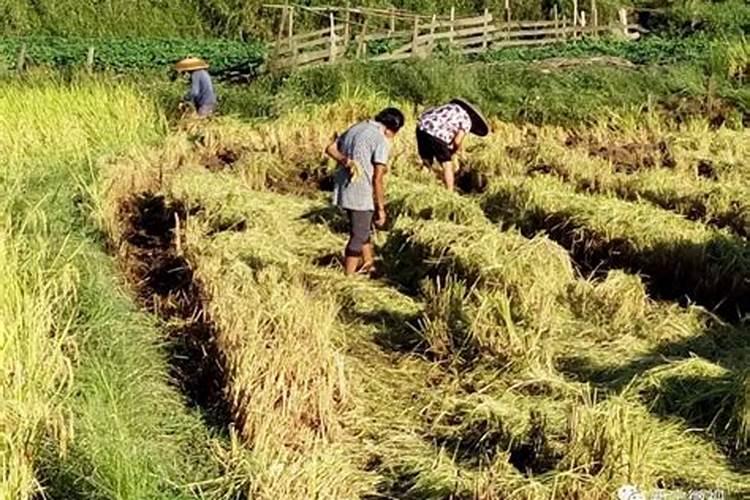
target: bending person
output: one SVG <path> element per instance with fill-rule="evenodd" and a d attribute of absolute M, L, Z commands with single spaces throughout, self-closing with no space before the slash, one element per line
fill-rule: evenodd
<path fill-rule="evenodd" d="M 391 141 L 403 126 L 405 120 L 402 112 L 395 108 L 387 108 L 379 113 L 373 120 L 364 121 L 353 126 L 328 146 L 325 153 L 340 165 L 334 176 L 335 183 L 333 203 L 348 213 L 350 228 L 350 238 L 345 249 L 345 258 L 344 265 L 346 274 L 350 275 L 358 272 L 367 273 L 374 271 L 374 251 L 370 236 L 373 219 L 377 226 L 382 227 L 386 221 L 384 179 L 390 154 Z"/>
<path fill-rule="evenodd" d="M 210 116 L 215 111 L 217 100 L 210 75 L 207 70 L 209 66 L 204 60 L 196 58 L 187 58 L 176 63 L 175 70 L 179 73 L 187 73 L 190 78 L 190 89 L 183 99 L 183 103 L 192 103 L 199 117 Z"/>
<path fill-rule="evenodd" d="M 419 154 L 424 166 L 431 169 L 436 160 L 440 165 L 443 182 L 448 190 L 453 191 L 455 174 L 458 169 L 454 157 L 460 150 L 466 135 L 470 133 L 482 137 L 487 136 L 490 131 L 489 123 L 476 108 L 463 99 L 456 98 L 447 104 L 429 109 L 419 117 L 416 133 Z"/>

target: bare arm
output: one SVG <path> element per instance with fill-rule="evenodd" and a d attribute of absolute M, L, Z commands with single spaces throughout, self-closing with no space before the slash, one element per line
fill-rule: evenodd
<path fill-rule="evenodd" d="M 374 177 L 373 181 L 374 195 L 374 202 L 376 213 L 375 224 L 382 227 L 386 222 L 385 201 L 385 196 L 384 177 L 387 169 L 386 165 L 380 164 L 376 164 L 374 167 Z"/>
<path fill-rule="evenodd" d="M 464 140 L 466 136 L 466 132 L 463 130 L 459 130 L 454 139 L 453 144 L 453 149 L 454 153 L 458 152 L 461 148 Z"/>
<path fill-rule="evenodd" d="M 345 166 L 348 165 L 349 158 L 340 151 L 337 144 L 337 140 L 334 140 L 325 150 L 326 155 L 328 156 L 338 163 Z"/>

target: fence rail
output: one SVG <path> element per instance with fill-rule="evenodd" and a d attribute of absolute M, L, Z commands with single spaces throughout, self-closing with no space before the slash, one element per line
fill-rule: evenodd
<path fill-rule="evenodd" d="M 558 14 L 555 8 L 553 20 L 513 20 L 507 1 L 504 19 L 497 20 L 487 9 L 482 15 L 470 17 L 456 17 L 453 8 L 450 16 L 427 16 L 386 9 L 293 6 L 272 4 L 267 7 L 282 9 L 282 21 L 279 27 L 279 36 L 271 52 L 274 54 L 272 65 L 279 68 L 329 63 L 350 56 L 377 61 L 388 61 L 427 56 L 439 46 L 463 54 L 477 54 L 488 50 L 552 44 L 589 37 L 612 35 L 635 40 L 644 29 L 628 21 L 628 10 L 620 9 L 617 18 L 600 25 L 596 0 L 591 0 L 591 13 L 578 9 L 578 1 L 574 0 L 574 13 L 572 20 Z M 328 28 L 294 35 L 293 30 L 296 8 L 312 12 L 316 15 L 328 17 Z M 370 43 L 390 41 L 392 45 L 384 54 L 368 55 Z M 369 16 L 390 19 L 389 29 L 371 29 Z M 342 11 L 345 15 L 344 22 L 339 18 Z"/>

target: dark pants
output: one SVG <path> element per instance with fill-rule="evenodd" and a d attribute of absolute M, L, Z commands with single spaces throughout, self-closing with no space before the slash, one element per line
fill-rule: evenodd
<path fill-rule="evenodd" d="M 363 254 L 363 247 L 370 243 L 370 235 L 374 211 L 367 211 L 347 210 L 350 224 L 350 238 L 345 251 L 346 257 L 361 257 Z"/>
<path fill-rule="evenodd" d="M 433 136 L 417 128 L 416 135 L 419 155 L 421 159 L 431 164 L 436 160 L 438 163 L 446 163 L 451 161 L 454 154 L 452 146 Z"/>

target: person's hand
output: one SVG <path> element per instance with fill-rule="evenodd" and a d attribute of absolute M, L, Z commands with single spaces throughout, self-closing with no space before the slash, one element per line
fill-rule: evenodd
<path fill-rule="evenodd" d="M 387 217 L 386 212 L 384 207 L 380 207 L 377 211 L 376 214 L 375 223 L 376 227 L 377 227 L 381 228 L 385 226 L 387 219 Z"/>
<path fill-rule="evenodd" d="M 361 167 L 358 162 L 354 160 L 349 158 L 346 162 L 345 166 L 349 172 L 351 177 L 351 181 L 355 181 L 360 177 L 364 175 Z"/>

